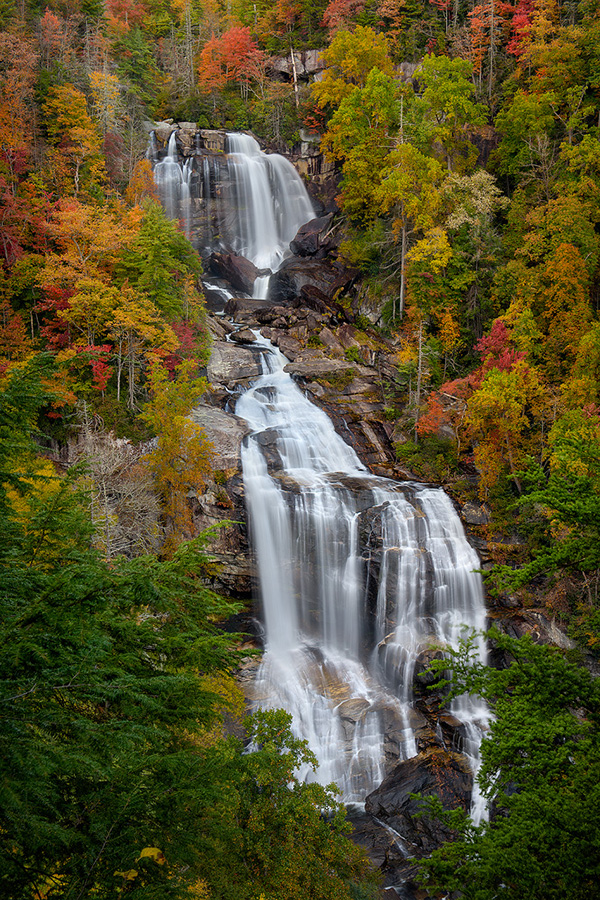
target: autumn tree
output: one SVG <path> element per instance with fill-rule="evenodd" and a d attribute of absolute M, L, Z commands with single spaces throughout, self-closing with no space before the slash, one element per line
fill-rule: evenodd
<path fill-rule="evenodd" d="M 422 118 L 420 141 L 423 149 L 430 148 L 439 151 L 449 171 L 467 172 L 472 168 L 477 152 L 469 140 L 471 131 L 485 123 L 484 107 L 475 102 L 471 77 L 472 65 L 468 60 L 454 59 L 444 56 L 426 55 L 416 76 L 422 85 L 417 106 Z"/>
<path fill-rule="evenodd" d="M 22 316 L 13 310 L 7 299 L 0 299 L 0 378 L 4 373 L 4 371 L 12 361 L 21 361 L 32 353 L 32 343 Z"/>
<path fill-rule="evenodd" d="M 158 195 L 156 186 L 154 182 L 153 173 L 151 163 L 146 159 L 136 161 L 124 195 L 126 200 L 133 206 L 140 205 L 145 201 L 149 200 L 158 202 Z"/>
<path fill-rule="evenodd" d="M 92 204 L 66 199 L 59 202 L 49 228 L 57 252 L 48 254 L 41 278 L 51 283 L 72 286 L 82 277 L 98 277 L 104 281 L 115 264 L 117 254 L 123 245 L 131 238 L 133 231 L 119 214 L 118 210 L 109 206 L 102 207 Z"/>
<path fill-rule="evenodd" d="M 99 123 L 104 136 L 116 126 L 120 110 L 120 96 L 121 90 L 117 77 L 109 72 L 91 71 L 90 80 L 94 117 Z"/>
<path fill-rule="evenodd" d="M 173 329 L 163 318 L 153 301 L 143 292 L 134 291 L 130 286 L 120 288 L 118 301 L 114 305 L 110 320 L 106 322 L 108 336 L 112 343 L 115 366 L 117 403 L 121 401 L 123 390 L 123 375 L 126 375 L 126 394 L 128 408 L 134 412 L 139 407 L 138 400 L 141 390 L 142 377 L 149 367 L 152 360 L 163 359 L 176 351 L 179 346 L 179 342 Z"/>
<path fill-rule="evenodd" d="M 508 369 L 491 368 L 469 401 L 467 423 L 475 446 L 474 457 L 480 473 L 480 494 L 484 500 L 500 484 L 505 473 L 511 474 L 519 494 L 522 490 L 519 473 L 524 470 L 528 456 L 540 457 L 543 447 L 540 436 L 540 424 L 543 419 L 545 396 L 545 389 L 538 372 L 523 360 L 519 360 Z"/>
<path fill-rule="evenodd" d="M 222 90 L 230 81 L 239 83 L 242 94 L 247 96 L 248 82 L 260 71 L 263 55 L 251 35 L 249 27 L 232 27 L 219 37 L 213 36 L 204 46 L 200 54 L 198 71 L 199 87 L 208 92 Z"/>
<path fill-rule="evenodd" d="M 496 59 L 502 35 L 504 21 L 502 14 L 505 6 L 495 0 L 484 0 L 484 2 L 473 6 L 468 15 L 469 25 L 470 51 L 469 56 L 481 90 L 483 83 L 485 69 L 487 69 L 487 92 L 488 101 L 492 101 L 495 82 L 496 64 Z"/>
<path fill-rule="evenodd" d="M 440 213 L 442 196 L 440 190 L 444 175 L 441 166 L 435 159 L 426 156 L 410 143 L 399 143 L 386 159 L 377 195 L 381 213 L 393 212 L 392 227 L 394 236 L 400 246 L 399 271 L 398 275 L 399 293 L 397 311 L 395 299 L 393 306 L 393 317 L 404 314 L 406 291 L 406 260 L 413 237 L 426 232 L 436 224 Z"/>
<path fill-rule="evenodd" d="M 71 193 L 76 197 L 81 193 L 88 196 L 93 195 L 105 182 L 105 168 L 101 150 L 101 137 L 88 112 L 85 95 L 70 83 L 52 87 L 49 91 L 43 107 L 48 138 L 53 149 L 51 156 L 52 164 L 52 173 L 61 192 Z"/>
<path fill-rule="evenodd" d="M 459 330 L 461 342 L 468 352 L 482 336 L 494 314 L 492 296 L 493 278 L 503 258 L 503 248 L 498 214 L 509 207 L 509 202 L 499 189 L 494 178 L 479 168 L 471 175 L 458 175 L 452 172 L 445 183 L 443 205 L 448 216 L 445 225 L 452 250 L 452 256 L 442 283 L 442 289 L 447 299 L 447 312 L 451 314 L 453 326 L 449 319 L 447 324 Z"/>
<path fill-rule="evenodd" d="M 341 30 L 349 30 L 349 25 L 364 8 L 365 4 L 365 0 L 330 0 L 323 14 L 323 22 L 332 36 Z"/>
<path fill-rule="evenodd" d="M 328 130 L 323 138 L 322 145 L 330 158 L 342 161 L 343 180 L 340 201 L 345 212 L 354 220 L 370 222 L 378 212 L 375 197 L 378 183 L 382 176 L 382 165 L 392 147 L 393 137 L 398 121 L 397 89 L 393 78 L 374 67 L 367 76 L 364 87 L 354 87 L 341 101 L 339 107 L 331 118 Z"/>
<path fill-rule="evenodd" d="M 23 35 L 6 31 L 0 33 L 0 175 L 4 176 L 14 190 L 16 178 L 23 173 L 30 156 L 30 146 L 27 137 L 31 130 L 36 70 L 38 59 L 33 43 Z"/>
<path fill-rule="evenodd" d="M 200 425 L 191 418 L 192 411 L 206 388 L 205 380 L 192 377 L 194 364 L 190 359 L 180 365 L 175 378 L 171 381 L 167 369 L 157 361 L 152 365 L 148 383 L 151 398 L 141 414 L 142 419 L 157 435 L 157 445 L 148 456 L 148 463 L 161 499 L 167 537 L 165 550 L 170 553 L 183 539 L 192 536 L 193 528 L 189 499 L 190 492 L 201 492 L 204 486 L 204 480 L 210 469 L 211 448 Z"/>
<path fill-rule="evenodd" d="M 325 66 L 322 79 L 312 85 L 312 95 L 320 108 L 328 107 L 334 110 L 338 108 L 343 100 L 349 97 L 355 87 L 364 89 L 370 72 L 375 68 L 384 75 L 392 78 L 392 64 L 387 52 L 385 36 L 374 32 L 371 28 L 360 26 L 353 31 L 339 31 L 323 55 Z"/>
<path fill-rule="evenodd" d="M 534 321 L 540 342 L 537 349 L 540 364 L 554 382 L 561 379 L 572 366 L 581 338 L 591 323 L 592 314 L 589 292 L 591 282 L 597 270 L 600 246 L 594 227 L 595 215 L 592 206 L 575 197 L 563 196 L 540 206 L 528 213 L 525 219 L 526 226 L 513 260 L 498 273 L 497 282 L 508 302 L 506 315 L 513 323 L 527 315 Z"/>

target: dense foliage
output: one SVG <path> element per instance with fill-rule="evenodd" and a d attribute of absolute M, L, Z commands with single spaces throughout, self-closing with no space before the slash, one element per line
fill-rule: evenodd
<path fill-rule="evenodd" d="M 212 727 L 223 709 L 221 682 L 235 663 L 234 636 L 219 631 L 216 622 L 236 609 L 205 587 L 206 558 L 201 537 L 183 544 L 163 563 L 150 556 L 112 559 L 110 566 L 90 545 L 92 528 L 86 503 L 73 483 L 39 461 L 32 436 L 40 407 L 49 398 L 40 379 L 51 374 L 51 360 L 41 356 L 14 374 L 0 394 L 0 639 L 0 891 L 7 900 L 125 896 L 134 898 L 227 897 L 258 898 L 263 890 L 273 896 L 278 885 L 288 884 L 288 896 L 350 897 L 351 885 L 368 884 L 366 862 L 345 837 L 346 826 L 332 790 L 295 781 L 295 766 L 311 759 L 303 743 L 292 737 L 289 717 L 284 713 L 259 715 L 249 729 L 256 748 L 247 754 L 239 739 L 224 740 Z"/>
<path fill-rule="evenodd" d="M 479 781 L 495 815 L 477 828 L 460 810 L 445 815 L 434 801 L 429 812 L 441 814 L 458 833 L 457 841 L 446 844 L 421 865 L 423 881 L 431 889 L 457 890 L 467 900 L 559 898 L 565 900 L 600 897 L 599 874 L 600 847 L 598 814 L 600 763 L 600 683 L 585 669 L 567 662 L 558 651 L 534 644 L 531 640 L 516 641 L 496 631 L 491 632 L 496 648 L 510 654 L 513 663 L 505 669 L 486 668 L 469 657 L 468 642 L 454 658 L 453 693 L 468 689 L 486 698 L 495 716 L 481 747 L 482 759 Z"/>

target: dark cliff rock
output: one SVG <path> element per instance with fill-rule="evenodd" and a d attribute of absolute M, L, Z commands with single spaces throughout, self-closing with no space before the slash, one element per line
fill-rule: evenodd
<path fill-rule="evenodd" d="M 325 258 L 333 246 L 329 233 L 329 229 L 333 216 L 330 214 L 322 217 L 313 219 L 301 227 L 294 238 L 290 243 L 290 250 L 295 256 Z"/>
<path fill-rule="evenodd" d="M 268 299 L 274 302 L 284 304 L 292 302 L 301 296 L 302 289 L 306 287 L 316 288 L 325 300 L 332 300 L 338 289 L 347 287 L 357 274 L 343 267 L 336 267 L 324 261 L 313 259 L 299 259 L 295 257 L 291 257 L 284 261 L 281 267 L 273 276 L 270 281 Z"/>
<path fill-rule="evenodd" d="M 469 811 L 473 782 L 472 773 L 465 758 L 459 754 L 432 747 L 411 758 L 402 762 L 387 776 L 379 787 L 366 798 L 365 811 L 380 820 L 402 835 L 416 855 L 425 855 L 453 836 L 447 827 L 426 815 L 421 816 L 422 803 L 411 795 L 438 796 L 446 810 L 460 808 Z"/>

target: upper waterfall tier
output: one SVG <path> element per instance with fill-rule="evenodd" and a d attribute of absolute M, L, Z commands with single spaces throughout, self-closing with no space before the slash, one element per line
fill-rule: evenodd
<path fill-rule="evenodd" d="M 414 706 L 420 673 L 433 653 L 457 645 L 464 629 L 483 630 L 485 613 L 477 553 L 469 546 L 452 503 L 443 491 L 418 484 L 401 484 L 371 475 L 336 432 L 325 413 L 310 403 L 284 371 L 285 357 L 265 342 L 264 373 L 239 400 L 235 411 L 254 429 L 243 449 L 244 482 L 253 543 L 256 552 L 266 635 L 266 652 L 255 687 L 258 704 L 285 708 L 293 714 L 296 732 L 308 741 L 319 761 L 318 780 L 338 783 L 345 801 L 360 801 L 378 785 L 389 766 L 416 753 L 415 723 L 420 717 Z M 453 712 L 462 722 L 462 748 L 476 766 L 481 723 L 488 717 L 483 703 L 465 696 L 454 702 Z M 481 660 L 486 655 L 482 636 L 478 637 Z"/>
<path fill-rule="evenodd" d="M 289 244 L 301 226 L 314 217 L 312 204 L 301 179 L 291 163 L 280 155 L 264 153 L 254 138 L 246 134 L 227 134 L 227 153 L 216 153 L 198 146 L 185 158 L 180 155 L 177 142 L 177 132 L 172 132 L 165 155 L 160 160 L 155 140 L 151 140 L 148 155 L 154 165 L 154 178 L 162 204 L 169 216 L 180 220 L 194 246 L 205 255 L 216 249 L 232 251 L 251 260 L 258 268 L 276 271 L 284 257 L 289 254 Z"/>

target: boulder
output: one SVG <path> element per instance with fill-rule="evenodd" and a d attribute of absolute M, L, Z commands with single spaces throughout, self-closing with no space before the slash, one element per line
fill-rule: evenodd
<path fill-rule="evenodd" d="M 229 282 L 235 290 L 241 291 L 247 294 L 252 294 L 255 280 L 259 277 L 270 273 L 270 270 L 259 269 L 249 260 L 235 253 L 211 253 L 209 264 L 211 272 L 218 277 L 223 278 Z"/>
<path fill-rule="evenodd" d="M 258 355 L 247 348 L 228 342 L 215 341 L 213 345 L 210 358 L 207 367 L 207 377 L 211 384 L 227 386 L 256 377 L 261 374 L 262 369 Z"/>
<path fill-rule="evenodd" d="M 197 125 L 192 122 L 180 122 L 178 136 L 181 146 L 187 156 L 195 145 L 195 137 L 197 130 Z"/>
<path fill-rule="evenodd" d="M 154 130 L 157 141 L 165 146 L 167 145 L 172 132 L 176 129 L 176 127 L 171 120 L 166 120 L 157 123 Z"/>
<path fill-rule="evenodd" d="M 366 797 L 365 810 L 392 828 L 408 841 L 417 855 L 425 855 L 453 836 L 450 830 L 437 821 L 426 816 L 416 817 L 423 805 L 416 799 L 412 799 L 411 795 L 418 793 L 425 797 L 438 795 L 445 809 L 463 808 L 467 812 L 470 806 L 473 781 L 473 776 L 466 758 L 459 754 L 432 747 L 397 765 L 376 790 Z"/>
<path fill-rule="evenodd" d="M 304 353 L 300 358 L 285 366 L 283 370 L 294 376 L 298 376 L 307 379 L 311 381 L 320 378 L 340 378 L 344 380 L 350 379 L 355 375 L 356 367 L 346 361 L 338 359 L 330 359 L 324 356 L 314 358 L 307 358 L 307 354 Z"/>
<path fill-rule="evenodd" d="M 321 259 L 325 257 L 329 248 L 329 243 L 327 239 L 328 230 L 333 217 L 330 213 L 329 215 L 311 220 L 300 228 L 296 235 L 290 243 L 290 249 L 293 254 L 300 257 L 319 256 Z"/>
<path fill-rule="evenodd" d="M 290 362 L 293 362 L 302 353 L 302 345 L 298 340 L 291 336 L 281 332 L 275 331 L 273 341 Z"/>
<path fill-rule="evenodd" d="M 207 324 L 213 338 L 219 341 L 224 341 L 236 330 L 236 326 L 222 316 L 217 316 L 210 314 L 207 317 Z"/>
<path fill-rule="evenodd" d="M 265 299 L 261 299 L 241 297 L 235 297 L 228 300 L 225 306 L 225 315 L 231 317 L 235 322 L 256 325 L 267 321 L 271 321 L 278 313 L 272 311 L 272 304 L 269 304 Z"/>
<path fill-rule="evenodd" d="M 322 344 L 326 349 L 327 352 L 334 356 L 343 356 L 343 347 L 332 331 L 329 328 L 325 327 L 319 332 L 319 338 Z"/>
<path fill-rule="evenodd" d="M 349 722 L 356 723 L 363 719 L 367 711 L 371 705 L 365 698 L 351 698 L 340 703 L 337 708 L 337 712 L 340 718 L 348 720 Z"/>
<path fill-rule="evenodd" d="M 198 131 L 203 147 L 207 150 L 217 152 L 225 152 L 227 137 L 225 131 L 220 131 L 208 129 L 202 129 Z"/>
<path fill-rule="evenodd" d="M 257 339 L 255 335 L 250 328 L 246 327 L 242 327 L 231 333 L 231 340 L 235 342 L 240 344 L 249 343 L 254 343 Z"/>
<path fill-rule="evenodd" d="M 242 439 L 251 431 L 246 423 L 241 419 L 233 414 L 217 408 L 200 403 L 192 412 L 192 417 L 194 421 L 202 426 L 207 438 L 213 446 L 211 457 L 213 469 L 226 471 L 231 470 L 241 470 L 240 454 Z"/>
<path fill-rule="evenodd" d="M 304 288 L 309 287 L 318 292 L 317 296 L 326 302 L 332 300 L 337 290 L 349 284 L 354 277 L 354 273 L 347 269 L 341 268 L 336 268 L 324 261 L 313 259 L 303 259 L 292 257 L 283 262 L 282 267 L 270 278 L 269 293 L 269 299 L 274 302 L 284 304 L 292 302 L 302 294 Z"/>
<path fill-rule="evenodd" d="M 439 680 L 439 676 L 435 672 L 429 671 L 432 662 L 443 660 L 444 656 L 441 648 L 434 646 L 423 650 L 418 654 L 415 662 L 413 678 L 413 689 L 416 696 L 431 696 L 431 688 Z"/>
<path fill-rule="evenodd" d="M 340 344 L 345 351 L 353 347 L 360 348 L 360 343 L 356 338 L 356 327 L 348 323 L 344 323 L 337 329 L 336 336 Z"/>
<path fill-rule="evenodd" d="M 488 524 L 490 520 L 490 509 L 484 504 L 480 504 L 472 501 L 468 501 L 462 506 L 461 514 L 463 519 L 466 524 L 475 526 Z"/>

